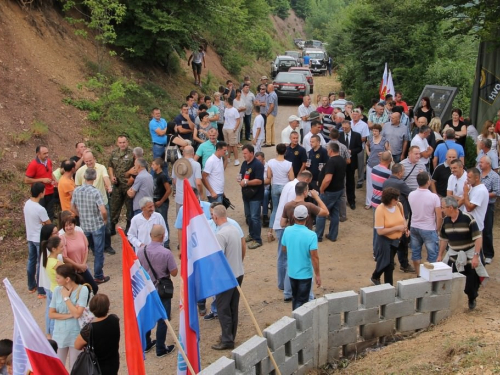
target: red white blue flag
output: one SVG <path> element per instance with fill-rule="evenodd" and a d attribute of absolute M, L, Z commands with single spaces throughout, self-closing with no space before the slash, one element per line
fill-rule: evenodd
<path fill-rule="evenodd" d="M 197 307 L 198 301 L 223 292 L 237 286 L 237 281 L 213 232 L 187 179 L 184 179 L 183 230 L 181 244 L 181 269 L 179 339 L 190 363 L 197 374 L 201 370 L 199 348 L 199 327 Z M 183 358 L 179 353 L 178 358 L 178 375 L 187 374 L 188 368 Z"/>
<path fill-rule="evenodd" d="M 25 375 L 30 368 L 35 374 L 54 375 L 67 375 L 68 373 L 65 367 L 58 357 L 42 331 L 28 309 L 19 296 L 7 278 L 6 277 L 3 281 L 10 301 L 14 317 L 13 370 L 13 375 Z"/>
<path fill-rule="evenodd" d="M 126 356 L 127 364 L 129 374 L 140 375 L 145 375 L 144 356 L 144 350 L 146 346 L 146 332 L 153 329 L 159 319 L 167 320 L 167 315 L 157 291 L 148 274 L 141 265 L 134 251 L 130 245 L 122 229 L 117 228 L 122 240 L 123 284 L 124 321 Z"/>

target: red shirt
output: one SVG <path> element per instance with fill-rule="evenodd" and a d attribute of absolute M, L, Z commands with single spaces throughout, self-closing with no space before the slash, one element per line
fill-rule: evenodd
<path fill-rule="evenodd" d="M 498 120 L 497 121 L 495 127 L 495 132 L 499 134 L 500 134 L 500 119 Z"/>
<path fill-rule="evenodd" d="M 52 172 L 53 172 L 52 165 L 52 161 L 48 158 L 46 166 L 37 158 L 34 158 L 30 163 L 27 168 L 26 173 L 25 172 L 26 177 L 35 179 L 46 178 L 53 179 Z M 49 195 L 54 193 L 54 186 L 50 183 L 45 185 L 45 195 Z"/>
<path fill-rule="evenodd" d="M 320 106 L 315 110 L 319 113 L 322 113 L 330 115 L 334 112 L 333 111 L 334 108 L 330 106 L 326 107 Z"/>
<path fill-rule="evenodd" d="M 395 101 L 395 105 L 400 106 L 402 106 L 404 111 L 404 112 L 408 112 L 409 110 L 406 102 L 405 101 L 401 101 L 399 102 Z"/>

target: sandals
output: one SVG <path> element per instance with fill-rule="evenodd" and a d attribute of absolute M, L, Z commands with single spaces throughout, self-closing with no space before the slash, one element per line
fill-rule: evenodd
<path fill-rule="evenodd" d="M 268 242 L 271 242 L 275 240 L 276 239 L 273 234 L 272 232 L 268 232 L 267 234 L 268 240 Z"/>
<path fill-rule="evenodd" d="M 371 206 L 370 205 L 366 205 L 365 204 L 364 209 L 367 210 L 371 209 Z"/>

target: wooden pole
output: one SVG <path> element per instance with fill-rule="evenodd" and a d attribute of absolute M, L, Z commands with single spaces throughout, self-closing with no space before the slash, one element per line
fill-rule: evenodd
<path fill-rule="evenodd" d="M 189 361 L 185 352 L 182 347 L 182 346 L 177 337 L 168 319 L 166 319 L 165 322 L 167 324 L 168 330 L 171 334 L 175 342 L 178 349 L 185 361 L 191 374 L 192 375 L 196 375 L 196 373 L 192 367 L 192 366 Z"/>
<path fill-rule="evenodd" d="M 263 337 L 262 331 L 261 330 L 256 320 L 248 302 L 240 286 L 238 284 L 237 288 L 248 311 L 259 336 Z M 266 342 L 268 354 L 271 361 L 275 369 L 277 375 L 281 375 L 281 373 L 277 364 L 269 347 Z"/>

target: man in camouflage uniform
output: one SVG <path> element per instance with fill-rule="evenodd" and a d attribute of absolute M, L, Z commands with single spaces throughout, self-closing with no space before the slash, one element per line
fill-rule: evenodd
<path fill-rule="evenodd" d="M 131 216 L 129 200 L 131 199 L 127 196 L 128 187 L 127 184 L 128 179 L 125 175 L 134 165 L 134 160 L 133 149 L 128 144 L 128 138 L 124 135 L 120 135 L 117 140 L 117 148 L 113 150 L 110 156 L 108 164 L 108 173 L 113 184 L 114 188 L 111 198 L 111 234 L 115 236 L 116 232 L 115 227 L 119 220 L 122 207 L 125 204 L 127 211 L 127 228 L 129 227 L 129 223 Z"/>

